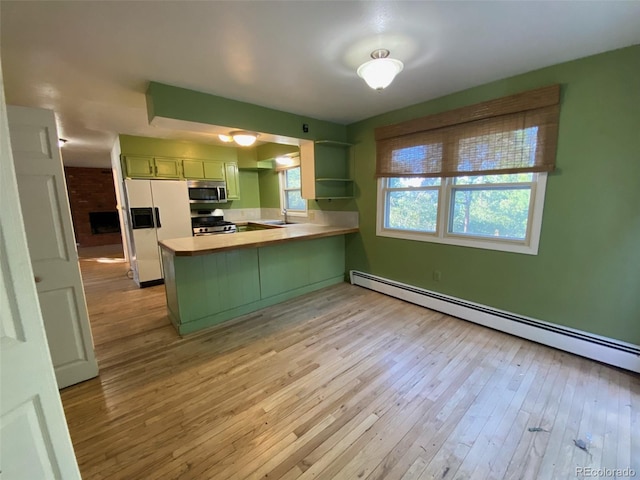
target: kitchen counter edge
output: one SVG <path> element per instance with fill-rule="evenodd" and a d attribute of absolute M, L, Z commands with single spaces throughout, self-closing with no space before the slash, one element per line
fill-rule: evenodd
<path fill-rule="evenodd" d="M 359 232 L 359 227 L 342 227 L 305 224 L 303 225 L 292 225 L 282 228 L 206 236 L 188 237 L 164 240 L 159 242 L 160 247 L 177 256 L 196 256 L 246 248 L 254 248 L 294 241 L 306 240 Z"/>

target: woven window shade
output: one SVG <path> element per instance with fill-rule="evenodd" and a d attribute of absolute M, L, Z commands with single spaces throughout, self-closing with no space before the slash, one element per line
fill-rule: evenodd
<path fill-rule="evenodd" d="M 555 168 L 559 107 L 559 85 L 547 87 L 427 117 L 376 129 L 377 157 L 376 177 L 441 177 L 528 172 L 548 172 Z"/>

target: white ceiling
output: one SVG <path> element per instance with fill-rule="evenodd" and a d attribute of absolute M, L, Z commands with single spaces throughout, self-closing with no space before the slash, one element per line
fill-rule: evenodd
<path fill-rule="evenodd" d="M 494 80 L 565 61 L 640 43 L 640 1 L 590 1 L 586 2 L 518 1 L 385 1 L 150 1 L 128 2 L 98 1 L 1 1 L 0 5 L 2 70 L 7 103 L 55 109 L 61 136 L 70 140 L 62 150 L 66 165 L 109 166 L 108 154 L 118 133 L 215 142 L 200 132 L 180 132 L 148 125 L 144 92 L 150 79 L 298 114 L 345 124 Z M 369 89 L 355 72 L 358 65 L 369 59 L 370 52 L 381 47 L 391 50 L 391 56 L 404 61 L 405 69 L 382 94 Z"/>

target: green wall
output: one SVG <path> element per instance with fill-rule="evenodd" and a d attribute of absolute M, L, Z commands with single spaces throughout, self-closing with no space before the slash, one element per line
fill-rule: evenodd
<path fill-rule="evenodd" d="M 262 208 L 280 208 L 280 202 L 279 183 L 278 174 L 275 169 L 271 170 L 259 171 L 260 199 L 260 204 Z"/>
<path fill-rule="evenodd" d="M 346 126 L 264 107 L 156 82 L 150 82 L 146 95 L 149 121 L 156 117 L 161 117 L 249 130 L 297 139 L 310 140 L 328 140 L 345 141 L 347 134 Z M 298 149 L 296 147 L 268 144 L 238 152 L 237 160 L 240 168 L 256 160 L 261 160 Z M 261 206 L 267 208 L 279 208 L 279 199 L 277 175 L 260 171 L 259 176 Z M 353 200 L 311 201 L 308 202 L 309 209 L 333 211 L 354 211 L 357 207 Z M 302 124 L 308 124 L 309 132 L 303 132 Z M 232 208 L 237 208 L 235 202 Z"/>
<path fill-rule="evenodd" d="M 356 269 L 520 314 L 640 345 L 640 86 L 640 45 L 554 66 L 495 82 L 375 117 L 349 126 L 348 137 L 354 144 L 355 177 L 359 192 L 356 202 L 360 215 L 360 234 L 348 240 L 347 267 Z M 555 83 L 563 85 L 556 169 L 548 178 L 539 254 L 535 256 L 380 237 L 375 236 L 376 197 L 374 128 L 548 85 Z M 441 282 L 433 281 L 433 270 L 442 271 Z"/>
<path fill-rule="evenodd" d="M 277 110 L 261 106 L 155 82 L 150 82 L 146 93 L 148 115 L 150 123 L 155 116 L 248 130 L 308 140 L 326 139 L 344 141 L 346 137 L 346 126 Z M 308 124 L 308 132 L 303 132 L 303 124 Z"/>

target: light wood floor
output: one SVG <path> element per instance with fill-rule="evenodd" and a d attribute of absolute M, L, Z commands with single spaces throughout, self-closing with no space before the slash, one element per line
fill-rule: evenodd
<path fill-rule="evenodd" d="M 529 479 L 582 478 L 575 467 L 633 468 L 640 477 L 640 387 L 639 376 L 462 321 L 345 283 L 245 316 L 241 322 L 180 339 L 166 317 L 163 286 L 140 290 L 127 278 L 124 263 L 102 263 L 90 257 L 100 251 L 86 251 L 81 263 L 101 374 L 98 378 L 63 390 L 62 397 L 83 479 L 264 479 Z M 587 441 L 589 453 L 575 447 L 574 438 Z"/>

